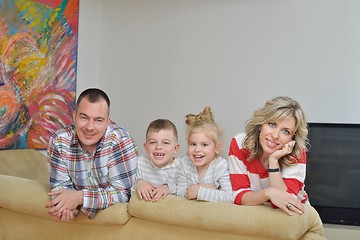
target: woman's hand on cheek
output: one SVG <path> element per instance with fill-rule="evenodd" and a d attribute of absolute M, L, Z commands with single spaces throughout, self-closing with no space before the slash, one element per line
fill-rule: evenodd
<path fill-rule="evenodd" d="M 269 158 L 273 158 L 278 160 L 284 156 L 285 156 L 291 153 L 295 145 L 295 141 L 293 140 L 289 142 L 285 144 L 284 144 L 282 148 L 276 151 L 269 156 Z"/>

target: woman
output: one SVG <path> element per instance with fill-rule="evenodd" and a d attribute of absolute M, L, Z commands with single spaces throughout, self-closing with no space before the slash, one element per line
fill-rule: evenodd
<path fill-rule="evenodd" d="M 261 108 L 255 111 L 251 119 L 247 122 L 245 134 L 238 135 L 232 139 L 229 152 L 229 167 L 230 175 L 234 196 L 234 204 L 245 205 L 257 205 L 265 203 L 269 201 L 275 207 L 280 208 L 290 215 L 294 212 L 300 214 L 304 212 L 304 204 L 309 204 L 307 195 L 304 189 L 304 184 L 306 169 L 306 153 L 308 141 L 307 136 L 308 132 L 307 123 L 304 112 L 298 103 L 294 100 L 288 97 L 277 97 L 270 100 Z"/>

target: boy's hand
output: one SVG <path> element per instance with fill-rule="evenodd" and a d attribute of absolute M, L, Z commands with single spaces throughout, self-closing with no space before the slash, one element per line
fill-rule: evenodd
<path fill-rule="evenodd" d="M 140 198 L 140 199 L 144 199 L 146 201 L 152 201 L 153 196 L 153 192 L 155 189 L 155 187 L 141 179 L 139 179 L 136 183 L 136 189 L 138 194 Z"/>
<path fill-rule="evenodd" d="M 156 202 L 160 200 L 160 199 L 164 199 L 168 194 L 169 193 L 169 189 L 167 184 L 163 184 L 165 185 L 162 185 L 158 187 L 153 191 L 152 198 L 152 202 Z"/>

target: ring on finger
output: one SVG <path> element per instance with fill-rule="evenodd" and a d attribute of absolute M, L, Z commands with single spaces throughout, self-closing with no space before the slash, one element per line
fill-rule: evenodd
<path fill-rule="evenodd" d="M 289 208 L 293 205 L 290 203 L 289 203 L 285 206 L 288 208 Z"/>

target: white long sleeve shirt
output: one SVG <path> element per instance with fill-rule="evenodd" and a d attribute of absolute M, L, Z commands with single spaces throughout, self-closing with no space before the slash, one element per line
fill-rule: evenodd
<path fill-rule="evenodd" d="M 189 157 L 184 157 L 180 162 L 179 175 L 177 185 L 177 196 L 185 197 L 187 189 L 191 184 L 207 183 L 212 184 L 218 188 L 216 189 L 212 189 L 204 187 L 200 187 L 197 198 L 197 200 L 200 200 L 216 202 L 232 202 L 233 200 L 231 182 L 230 182 L 228 166 L 227 160 L 221 157 L 215 158 L 210 164 L 203 179 L 200 178 L 198 173 L 197 168 L 193 163 Z"/>
<path fill-rule="evenodd" d="M 176 187 L 179 169 L 180 160 L 179 158 L 175 158 L 173 163 L 162 168 L 157 167 L 153 163 L 149 158 L 141 155 L 138 159 L 138 166 L 136 176 L 136 181 L 141 179 L 152 185 L 156 186 L 160 186 L 166 184 L 168 185 L 169 190 L 169 194 L 176 195 Z"/>

